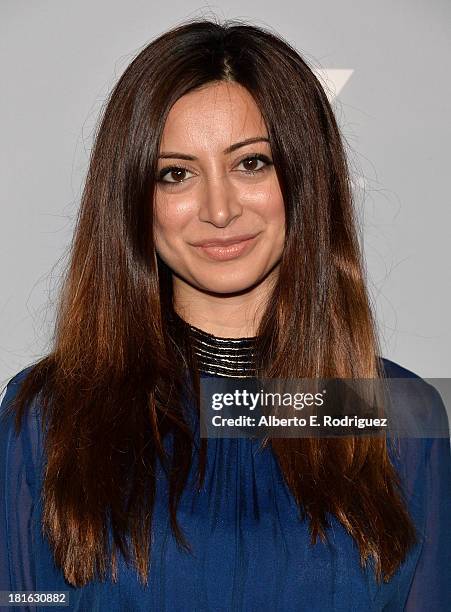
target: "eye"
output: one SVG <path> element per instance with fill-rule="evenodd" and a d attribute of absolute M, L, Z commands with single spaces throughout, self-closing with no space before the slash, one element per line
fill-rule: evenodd
<path fill-rule="evenodd" d="M 187 179 L 186 175 L 187 173 L 194 174 L 185 167 L 177 166 L 171 166 L 162 169 L 159 173 L 157 179 L 159 182 L 177 184 L 183 183 Z M 170 177 L 176 180 L 167 180 L 166 177 Z"/>
<path fill-rule="evenodd" d="M 245 170 L 243 171 L 247 174 L 253 175 L 264 170 L 269 166 L 273 164 L 270 158 L 265 155 L 261 154 L 254 154 L 249 156 L 248 156 L 239 162 L 238 166 L 244 164 Z M 262 165 L 258 166 L 260 162 Z"/>

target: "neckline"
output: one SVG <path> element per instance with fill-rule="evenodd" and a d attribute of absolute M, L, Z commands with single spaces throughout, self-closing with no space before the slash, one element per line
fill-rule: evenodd
<path fill-rule="evenodd" d="M 255 358 L 258 336 L 232 338 L 217 336 L 190 324 L 175 313 L 175 315 L 187 329 L 195 359 L 200 372 L 208 375 L 237 378 L 247 378 L 256 376 Z"/>
<path fill-rule="evenodd" d="M 245 343 L 255 343 L 257 339 L 257 336 L 243 337 L 235 337 L 217 336 L 211 333 L 194 326 L 186 322 L 184 323 L 188 326 L 191 332 L 200 336 L 211 339 L 213 341 L 224 344 L 228 343 L 232 344 Z"/>

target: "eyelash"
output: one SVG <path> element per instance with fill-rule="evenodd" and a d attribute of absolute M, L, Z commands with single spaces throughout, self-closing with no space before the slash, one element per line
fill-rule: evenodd
<path fill-rule="evenodd" d="M 167 185 L 179 185 L 184 183 L 187 179 L 180 181 L 167 181 L 163 180 L 166 175 L 174 171 L 184 170 L 188 172 L 192 172 L 189 169 L 183 166 L 177 166 L 173 165 L 168 167 L 163 168 L 159 173 L 157 178 L 157 182 L 166 184 Z M 265 162 L 265 164 L 263 167 L 256 170 L 247 170 L 242 172 L 248 175 L 255 175 L 264 170 L 273 164 L 270 158 L 263 154 L 254 154 L 246 157 L 241 160 L 238 165 L 249 160 L 254 160 L 254 159 Z"/>

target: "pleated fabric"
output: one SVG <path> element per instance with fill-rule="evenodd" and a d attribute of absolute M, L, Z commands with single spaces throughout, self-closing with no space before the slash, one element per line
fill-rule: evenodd
<path fill-rule="evenodd" d="M 195 450 L 189 482 L 182 496 L 178 512 L 179 524 L 192 548 L 191 554 L 179 548 L 171 532 L 167 508 L 168 488 L 164 473 L 158 463 L 156 501 L 153 523 L 152 559 L 149 584 L 143 588 L 135 572 L 120 556 L 118 583 L 95 581 L 78 590 L 69 586 L 55 564 L 48 544 L 41 534 L 41 500 L 43 453 L 40 431 L 40 406 L 35 401 L 18 437 L 14 434 L 12 420 L 2 420 L 0 430 L 0 590 L 69 591 L 70 610 L 86 612 L 126 611 L 185 612 L 274 612 L 351 612 L 372 611 L 445 612 L 451 609 L 451 534 L 449 512 L 451 505 L 451 465 L 449 440 L 444 438 L 402 439 L 399 454 L 392 457 L 400 476 L 408 507 L 421 538 L 389 583 L 377 584 L 372 567 L 360 568 L 358 548 L 338 521 L 331 517 L 327 541 L 311 545 L 308 524 L 299 518 L 299 510 L 283 479 L 271 448 L 261 449 L 257 438 L 209 439 L 205 482 L 200 492 L 195 489 L 198 455 Z M 15 396 L 26 369 L 10 380 L 1 405 L 1 413 Z M 383 361 L 388 376 L 416 376 L 388 360 Z M 431 408 L 442 413 L 445 409 L 438 393 L 430 386 Z M 24 606 L 20 610 L 54 610 L 53 606 Z M 165 441 L 169 451 L 173 442 L 169 436 Z M 201 377 L 215 376 L 204 372 Z"/>

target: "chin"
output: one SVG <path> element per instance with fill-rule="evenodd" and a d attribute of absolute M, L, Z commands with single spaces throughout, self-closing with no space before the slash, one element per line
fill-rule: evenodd
<path fill-rule="evenodd" d="M 211 272 L 203 278 L 196 277 L 194 286 L 201 290 L 219 294 L 227 294 L 243 292 L 249 290 L 257 285 L 261 282 L 265 275 L 250 275 L 248 272 L 242 275 L 232 274 L 223 274 L 222 276 L 216 275 L 216 278 Z"/>

